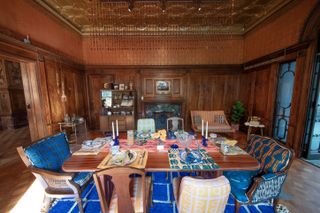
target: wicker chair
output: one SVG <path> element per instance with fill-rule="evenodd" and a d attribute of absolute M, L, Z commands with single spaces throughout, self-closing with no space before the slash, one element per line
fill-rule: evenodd
<path fill-rule="evenodd" d="M 33 144 L 28 147 L 24 148 L 20 146 L 17 150 L 21 158 L 25 164 L 33 174 L 40 182 L 43 187 L 45 192 L 44 205 L 42 212 L 47 212 L 49 208 L 53 198 L 74 198 L 78 204 L 80 213 L 84 212 L 82 204 L 81 195 L 83 190 L 92 179 L 92 174 L 87 172 L 73 173 L 68 173 L 62 172 L 62 165 L 65 160 L 70 157 L 71 154 L 65 133 L 58 133 L 58 134 L 42 139 Z"/>
<path fill-rule="evenodd" d="M 282 186 L 287 176 L 288 170 L 293 160 L 294 152 L 290 149 L 283 146 L 274 140 L 270 138 L 257 135 L 251 135 L 249 141 L 247 151 L 250 155 L 258 160 L 260 164 L 260 169 L 256 171 L 227 171 L 223 174 L 229 179 L 231 186 L 231 192 L 235 199 L 235 209 L 238 213 L 241 204 L 253 204 L 272 200 L 275 206 L 281 191 Z"/>
<path fill-rule="evenodd" d="M 191 111 L 191 113 L 192 129 L 196 132 L 201 132 L 201 125 L 202 125 L 201 121 L 204 120 L 205 122 L 208 121 L 208 130 L 217 133 L 231 133 L 235 132 L 235 128 L 234 130 L 229 124 L 226 118 L 224 111 Z"/>

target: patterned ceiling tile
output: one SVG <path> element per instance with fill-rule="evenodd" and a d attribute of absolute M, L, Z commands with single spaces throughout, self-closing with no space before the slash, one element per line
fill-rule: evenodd
<path fill-rule="evenodd" d="M 165 4 L 165 9 L 163 12 L 160 1 L 151 0 L 135 1 L 132 13 L 128 11 L 128 2 L 121 0 L 108 0 L 104 1 L 98 0 L 34 0 L 56 15 L 83 35 L 90 35 L 94 33 L 109 34 L 124 34 L 128 33 L 135 34 L 170 34 L 170 32 L 178 32 L 194 34 L 215 33 L 242 34 L 279 9 L 293 0 L 211 0 L 201 1 L 201 10 L 198 12 L 198 4 L 190 0 L 167 0 Z"/>

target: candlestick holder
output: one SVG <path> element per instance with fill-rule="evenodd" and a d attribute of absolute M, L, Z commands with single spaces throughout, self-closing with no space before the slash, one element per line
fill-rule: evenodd
<path fill-rule="evenodd" d="M 113 146 L 119 146 L 119 139 L 117 135 L 114 140 L 114 142 Z"/>
<path fill-rule="evenodd" d="M 202 136 L 202 144 L 205 148 L 206 147 L 208 146 L 207 141 L 208 139 L 205 138 L 205 136 Z"/>

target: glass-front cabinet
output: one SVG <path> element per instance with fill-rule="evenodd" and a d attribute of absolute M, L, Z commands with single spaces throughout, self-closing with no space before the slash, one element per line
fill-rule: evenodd
<path fill-rule="evenodd" d="M 118 121 L 120 131 L 133 130 L 135 126 L 134 120 L 135 122 L 136 106 L 136 91 L 132 90 L 101 90 L 101 103 L 100 126 L 100 130 L 104 132 L 112 131 L 112 122 Z"/>

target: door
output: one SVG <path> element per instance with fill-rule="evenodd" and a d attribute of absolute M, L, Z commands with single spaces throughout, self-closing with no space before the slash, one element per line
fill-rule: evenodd
<path fill-rule="evenodd" d="M 312 79 L 313 79 L 310 95 L 309 105 L 308 110 L 307 121 L 304 140 L 303 156 L 309 160 L 320 160 L 320 47 L 316 57 L 316 64 Z"/>
<path fill-rule="evenodd" d="M 276 98 L 273 125 L 273 137 L 279 141 L 286 143 L 287 138 L 291 106 L 294 84 L 296 61 L 290 61 L 292 62 L 281 63 L 278 76 L 278 81 Z"/>

